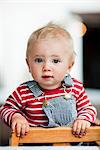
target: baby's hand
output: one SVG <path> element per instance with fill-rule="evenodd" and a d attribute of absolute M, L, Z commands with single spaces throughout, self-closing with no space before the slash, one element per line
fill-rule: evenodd
<path fill-rule="evenodd" d="M 29 129 L 29 124 L 25 117 L 23 116 L 19 113 L 15 113 L 12 118 L 12 122 L 11 129 L 12 127 L 12 132 L 16 132 L 17 136 L 21 136 L 22 137 L 26 135 L 28 133 Z"/>
<path fill-rule="evenodd" d="M 87 129 L 90 127 L 91 123 L 90 122 L 85 120 L 78 119 L 76 120 L 75 121 L 73 125 L 73 127 L 72 131 L 73 129 L 72 133 L 77 137 L 81 137 L 85 135 L 86 135 Z"/>

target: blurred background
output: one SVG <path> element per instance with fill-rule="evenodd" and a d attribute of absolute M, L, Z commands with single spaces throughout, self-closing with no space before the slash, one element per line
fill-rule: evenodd
<path fill-rule="evenodd" d="M 4 104 L 5 100 L 14 89 L 21 83 L 28 80 L 32 79 L 29 73 L 25 60 L 27 41 L 31 33 L 35 30 L 45 25 L 49 22 L 53 22 L 61 25 L 67 29 L 73 37 L 74 43 L 74 47 L 77 54 L 75 64 L 71 73 L 72 76 L 83 82 L 84 86 L 86 89 L 88 95 L 92 102 L 96 106 L 98 113 L 98 118 L 100 118 L 100 0 L 68 0 L 60 2 L 55 0 L 48 1 L 33 1 L 23 0 L 19 1 L 17 0 L 13 1 L 5 0 L 0 0 L 0 105 Z M 7 145 L 8 143 L 9 131 L 7 133 L 5 129 L 8 131 L 8 127 L 3 124 L 0 119 L 0 145 Z"/>

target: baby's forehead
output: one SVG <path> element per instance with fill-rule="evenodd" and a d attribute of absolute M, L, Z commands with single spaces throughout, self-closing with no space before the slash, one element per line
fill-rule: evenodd
<path fill-rule="evenodd" d="M 58 37 L 47 37 L 43 39 L 38 39 L 34 41 L 34 40 L 31 41 L 28 48 L 31 50 L 32 48 L 34 50 L 35 49 L 43 47 L 44 48 L 49 46 L 50 49 L 51 47 L 56 48 L 61 47 L 61 49 L 67 49 L 65 50 L 70 49 L 71 49 L 72 45 L 72 42 L 71 41 L 66 39 L 65 37 L 60 36 Z"/>
<path fill-rule="evenodd" d="M 48 30 L 46 29 L 40 32 L 39 31 L 33 32 L 31 36 L 30 37 L 28 42 L 30 43 L 32 41 L 42 40 L 53 39 L 59 39 L 63 38 L 67 40 L 72 40 L 70 35 L 67 31 L 60 29 L 55 28 L 57 29 Z"/>
<path fill-rule="evenodd" d="M 58 37 L 48 37 L 43 39 L 33 40 L 31 41 L 28 47 L 29 52 L 31 50 L 32 50 L 42 47 L 44 48 L 48 46 L 51 48 L 52 47 L 56 47 L 54 48 L 61 47 L 61 49 L 65 49 L 68 50 L 69 48 L 69 50 L 73 49 L 72 43 L 69 39 L 68 41 L 65 37 L 60 37 L 62 36 Z"/>
<path fill-rule="evenodd" d="M 48 38 L 44 39 L 40 39 L 34 42 L 32 42 L 31 41 L 30 46 L 28 50 L 28 55 L 31 55 L 29 54 L 34 55 L 36 54 L 41 55 L 39 54 L 43 55 L 44 53 L 49 55 L 53 54 L 51 55 L 55 55 L 60 54 L 58 55 L 64 54 L 65 56 L 65 54 L 69 55 L 71 54 L 73 50 L 72 47 L 69 46 L 69 42 L 66 42 L 66 39 L 62 38 Z"/>
<path fill-rule="evenodd" d="M 66 37 L 59 34 L 57 35 L 49 34 L 51 35 L 48 35 L 44 37 L 36 39 L 33 38 L 33 40 L 32 38 L 28 44 L 28 49 L 35 47 L 37 47 L 39 45 L 44 45 L 50 43 L 52 44 L 52 42 L 55 46 L 55 43 L 58 43 L 58 45 L 61 44 L 65 46 L 66 46 L 66 48 L 73 45 L 71 44 L 73 43 L 72 40 L 73 39 L 67 38 Z"/>

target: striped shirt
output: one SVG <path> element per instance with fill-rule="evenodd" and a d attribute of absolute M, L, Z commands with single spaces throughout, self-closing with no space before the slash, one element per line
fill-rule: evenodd
<path fill-rule="evenodd" d="M 42 90 L 44 94 L 41 95 L 36 98 L 33 94 L 32 92 L 27 85 L 27 82 L 26 82 L 17 87 L 16 89 L 8 98 L 5 103 L 0 109 L 0 114 L 2 119 L 10 126 L 11 124 L 12 116 L 16 113 L 21 113 L 26 118 L 29 123 L 30 126 L 45 125 L 49 124 L 48 123 L 48 121 L 47 117 L 42 109 L 43 102 L 45 98 L 48 100 L 49 100 L 56 97 L 63 96 L 65 95 L 65 92 L 63 86 L 60 87 L 52 90 L 48 90 L 42 89 Z M 73 86 L 69 86 L 66 90 L 67 93 L 71 93 L 74 97 L 76 102 L 77 114 L 77 119 L 83 119 L 93 123 L 95 121 L 96 115 L 96 110 L 91 103 L 87 95 L 81 82 L 80 82 L 73 78 Z"/>

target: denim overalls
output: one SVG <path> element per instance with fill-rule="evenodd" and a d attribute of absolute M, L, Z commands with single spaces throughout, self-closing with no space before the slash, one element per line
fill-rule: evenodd
<path fill-rule="evenodd" d="M 48 118 L 48 124 L 47 126 L 39 125 L 40 126 L 45 127 L 49 127 L 66 126 L 72 126 L 72 124 L 77 117 L 76 102 L 72 94 L 73 93 L 70 93 L 71 95 L 67 97 L 66 96 L 66 92 L 65 94 L 65 98 L 64 96 L 60 96 L 56 98 L 49 99 L 47 102 L 48 103 L 45 103 L 45 99 L 44 98 L 43 107 L 42 105 L 43 110 Z M 27 84 L 30 89 L 33 93 L 33 94 L 36 98 L 37 100 L 38 96 L 39 96 L 43 94 L 43 90 L 42 92 L 41 89 L 36 81 L 32 80 L 34 81 L 28 81 Z M 69 75 L 65 77 L 63 83 L 64 84 L 66 88 L 72 86 L 73 86 L 73 80 L 72 80 L 70 75 Z M 97 143 L 81 142 L 72 142 L 71 145 L 76 146 L 95 146 L 96 144 Z"/>
<path fill-rule="evenodd" d="M 72 94 L 73 93 L 70 93 L 70 97 L 67 92 L 65 92 L 65 96 L 61 96 L 54 98 L 48 100 L 46 104 L 45 100 L 46 102 L 45 98 L 42 106 L 42 108 L 48 118 L 48 125 L 43 127 L 49 127 L 66 126 L 71 126 L 71 125 L 77 117 L 76 102 Z M 27 84 L 30 89 L 33 93 L 33 94 L 37 99 L 38 97 L 39 96 L 43 94 L 43 90 L 42 92 L 41 89 L 36 81 L 30 81 L 28 82 L 27 83 Z M 68 86 L 73 86 L 73 82 L 70 75 L 69 75 L 65 77 L 63 83 L 65 88 L 70 87 Z M 42 126 L 44 125 L 39 125 Z"/>

